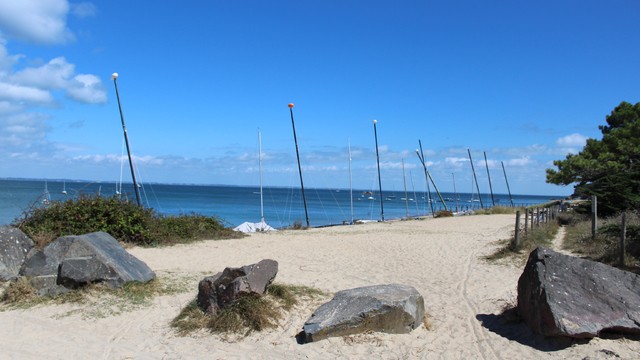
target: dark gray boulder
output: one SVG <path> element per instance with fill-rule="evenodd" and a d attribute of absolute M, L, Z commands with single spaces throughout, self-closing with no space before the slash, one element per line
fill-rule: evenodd
<path fill-rule="evenodd" d="M 414 287 L 400 284 L 389 284 L 356 288 L 338 292 L 332 300 L 320 306 L 304 324 L 303 331 L 299 336 L 299 341 L 306 342 L 318 341 L 329 337 L 342 336 L 372 331 L 397 334 L 410 332 L 422 324 L 425 312 L 424 299 Z"/>
<path fill-rule="evenodd" d="M 599 335 L 601 331 L 608 330 L 624 333 L 640 333 L 640 276 L 601 263 L 566 255 L 544 248 L 537 248 L 530 255 L 524 270 L 518 281 L 518 312 L 533 332 L 546 336 L 565 336 L 575 338 L 591 338 Z"/>
<path fill-rule="evenodd" d="M 73 289 L 84 286 L 90 283 L 103 283 L 112 288 L 118 288 L 128 282 L 147 282 L 155 278 L 155 273 L 143 262 L 130 254 L 111 236 L 103 231 L 77 236 L 68 236 L 60 237 L 41 250 L 33 249 L 29 254 L 19 274 L 31 278 L 31 282 L 38 291 L 38 295 L 54 295 L 69 289 Z M 51 280 L 55 276 L 55 287 Z"/>
<path fill-rule="evenodd" d="M 266 291 L 267 287 L 274 279 L 278 271 L 278 264 L 276 260 L 265 259 L 255 264 L 243 266 L 239 268 L 226 268 L 221 272 L 213 276 L 207 277 L 200 281 L 198 288 L 197 303 L 202 310 L 208 313 L 213 314 L 230 303 L 244 296 L 251 295 L 263 295 Z"/>
<path fill-rule="evenodd" d="M 0 281 L 7 281 L 17 278 L 21 267 L 23 264 L 29 251 L 33 248 L 34 244 L 32 240 L 18 228 L 6 226 L 0 226 Z"/>

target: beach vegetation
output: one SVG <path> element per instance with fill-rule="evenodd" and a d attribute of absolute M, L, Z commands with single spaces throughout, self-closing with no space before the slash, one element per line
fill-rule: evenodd
<path fill-rule="evenodd" d="M 267 292 L 264 296 L 252 295 L 243 297 L 235 301 L 213 314 L 207 314 L 198 307 L 195 299 L 188 304 L 171 322 L 171 326 L 181 335 L 187 335 L 193 332 L 204 330 L 223 335 L 233 334 L 242 336 L 246 336 L 255 331 L 260 331 L 277 327 L 281 319 L 285 316 L 286 312 L 290 310 L 302 300 L 308 300 L 316 298 L 326 298 L 327 294 L 317 289 L 303 286 L 274 283 L 267 288 Z"/>
<path fill-rule="evenodd" d="M 474 210 L 473 214 L 482 215 L 505 214 L 514 214 L 519 210 L 523 210 L 523 208 L 510 207 L 506 206 L 492 206 L 494 207 L 490 207 L 482 209 Z"/>
<path fill-rule="evenodd" d="M 574 216 L 566 227 L 564 242 L 564 248 L 572 252 L 596 261 L 602 262 L 614 266 L 619 266 L 620 250 L 620 241 L 622 230 L 621 219 L 621 215 L 598 219 L 599 225 L 595 237 L 593 237 L 591 220 L 587 217 L 578 214 Z M 640 271 L 640 214 L 637 212 L 627 212 L 627 221 L 625 256 L 625 264 L 627 270 Z"/>
<path fill-rule="evenodd" d="M 141 207 L 131 202 L 116 196 L 110 197 L 103 197 L 95 195 L 83 195 L 64 201 L 53 201 L 45 207 L 34 206 L 26 211 L 13 225 L 19 228 L 35 241 L 38 247 L 43 247 L 60 236 L 84 234 L 99 231 L 104 231 L 123 243 L 145 246 L 154 246 L 169 245 L 207 239 L 222 239 L 243 237 L 242 234 L 225 227 L 218 218 L 194 214 L 171 216 L 158 215 L 153 209 Z"/>
<path fill-rule="evenodd" d="M 308 227 L 304 225 L 303 225 L 301 220 L 295 220 L 293 224 L 289 227 L 289 229 L 296 230 L 304 230 L 308 229 Z"/>
<path fill-rule="evenodd" d="M 439 210 L 441 211 L 437 211 L 434 215 L 434 218 L 447 217 L 453 217 L 453 212 L 448 210 Z"/>
<path fill-rule="evenodd" d="M 526 236 L 522 229 L 519 234 L 519 243 L 515 247 L 515 234 L 510 238 L 499 241 L 500 246 L 497 250 L 489 255 L 485 256 L 485 259 L 490 261 L 513 257 L 521 260 L 525 260 L 529 253 L 538 247 L 550 247 L 559 230 L 559 226 L 557 222 L 550 222 L 546 223 L 541 223 L 536 225 L 532 228 L 527 229 Z"/>
<path fill-rule="evenodd" d="M 149 304 L 157 296 L 171 295 L 188 292 L 191 288 L 193 278 L 168 274 L 146 283 L 136 282 L 130 282 L 117 289 L 112 289 L 100 283 L 90 284 L 81 288 L 54 296 L 39 296 L 27 277 L 21 277 L 10 282 L 0 297 L 0 308 L 15 308 L 28 309 L 39 305 L 58 304 L 83 304 L 65 315 L 71 315 L 75 313 L 81 313 L 84 318 L 102 318 L 138 309 Z"/>
<path fill-rule="evenodd" d="M 568 154 L 564 160 L 555 160 L 553 163 L 556 168 L 546 169 L 546 179 L 547 183 L 566 186 L 574 184 L 574 197 L 589 198 L 596 195 L 598 199 L 598 216 L 611 216 L 626 210 L 640 210 L 640 144 L 638 136 L 640 132 L 640 102 L 633 105 L 627 102 L 621 102 L 606 118 L 607 125 L 598 126 L 602 134 L 602 139 L 588 139 L 582 150 L 576 154 Z"/>

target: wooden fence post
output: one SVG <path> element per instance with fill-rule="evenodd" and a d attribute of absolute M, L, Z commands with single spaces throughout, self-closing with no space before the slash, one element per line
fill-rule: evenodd
<path fill-rule="evenodd" d="M 530 218 L 531 225 L 530 223 L 531 227 L 531 230 L 533 230 L 534 226 L 534 209 L 531 209 L 530 217 L 531 219 Z"/>
<path fill-rule="evenodd" d="M 622 212 L 621 223 L 621 230 L 620 249 L 620 267 L 624 269 L 625 263 L 625 254 L 626 248 L 625 250 L 626 236 L 626 212 Z"/>
<path fill-rule="evenodd" d="M 529 214 L 529 209 L 527 208 L 525 208 L 524 218 L 525 222 L 524 229 L 524 237 L 527 238 L 528 236 L 528 232 Z"/>
<path fill-rule="evenodd" d="M 592 196 L 592 208 L 591 206 L 592 214 L 592 240 L 595 240 L 597 233 L 597 198 L 594 194 L 594 196 Z"/>
<path fill-rule="evenodd" d="M 516 211 L 516 221 L 515 225 L 514 242 L 512 245 L 512 250 L 514 250 L 514 251 L 518 249 L 520 244 L 519 238 L 520 226 L 520 210 Z"/>

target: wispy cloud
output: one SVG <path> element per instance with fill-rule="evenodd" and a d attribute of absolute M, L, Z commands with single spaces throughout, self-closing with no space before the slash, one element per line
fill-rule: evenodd
<path fill-rule="evenodd" d="M 574 133 L 569 135 L 562 137 L 556 140 L 556 144 L 561 148 L 563 152 L 571 154 L 576 154 L 580 151 L 579 148 L 583 148 L 586 143 L 587 137 L 578 133 Z"/>
<path fill-rule="evenodd" d="M 91 74 L 76 73 L 76 66 L 64 57 L 56 57 L 43 64 L 41 60 L 34 60 L 23 54 L 10 54 L 7 48 L 8 41 L 18 41 L 37 45 L 62 44 L 74 39 L 73 35 L 66 25 L 66 20 L 70 7 L 66 0 L 22 0 L 18 1 L 0 1 L 0 140 L 0 154 L 11 154 L 14 158 L 23 156 L 36 157 L 51 157 L 56 155 L 56 147 L 47 137 L 52 128 L 50 122 L 52 117 L 43 111 L 43 107 L 53 109 L 59 105 L 62 96 L 76 102 L 91 104 L 103 103 L 107 101 L 107 95 L 100 78 Z M 89 15 L 92 10 L 88 3 L 76 9 L 79 14 Z"/>
<path fill-rule="evenodd" d="M 66 18 L 69 11 L 69 3 L 65 0 L 21 0 L 17 1 L 0 1 L 0 28 L 4 37 L 15 39 L 32 43 L 47 44 L 60 44 L 75 40 L 75 38 L 71 31 L 67 28 L 66 22 Z"/>

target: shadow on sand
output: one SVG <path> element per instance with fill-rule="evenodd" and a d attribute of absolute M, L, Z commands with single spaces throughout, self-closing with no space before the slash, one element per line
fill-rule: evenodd
<path fill-rule="evenodd" d="M 560 337 L 550 338 L 552 337 L 546 337 L 533 333 L 513 310 L 508 310 L 501 314 L 477 314 L 476 319 L 480 321 L 483 327 L 505 338 L 536 349 L 541 351 L 550 352 L 562 350 L 576 344 L 585 344 L 590 341 L 587 339 L 576 339 Z"/>

